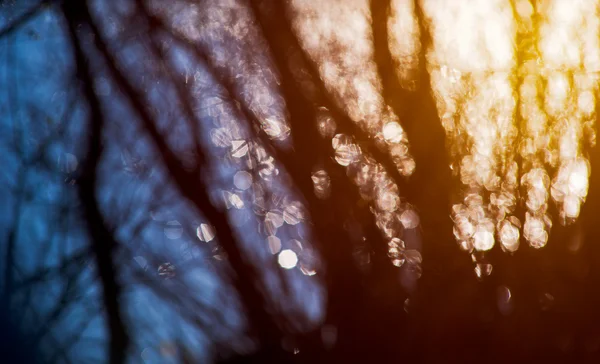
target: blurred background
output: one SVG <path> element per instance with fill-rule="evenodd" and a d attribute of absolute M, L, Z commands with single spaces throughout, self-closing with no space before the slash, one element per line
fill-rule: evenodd
<path fill-rule="evenodd" d="M 595 146 L 600 60 L 600 4 L 593 0 L 473 0 L 326 0 L 223 0 L 23 1 L 0 2 L 0 361 L 10 363 L 109 363 L 482 362 L 596 362 L 600 356 L 600 248 L 598 150 Z"/>

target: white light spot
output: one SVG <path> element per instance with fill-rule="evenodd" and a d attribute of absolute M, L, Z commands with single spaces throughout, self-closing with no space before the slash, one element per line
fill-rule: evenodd
<path fill-rule="evenodd" d="M 475 249 L 479 251 L 485 251 L 489 250 L 493 247 L 494 243 L 494 238 L 493 234 L 489 231 L 484 230 L 480 230 L 475 233 L 473 237 Z"/>
<path fill-rule="evenodd" d="M 587 192 L 588 188 L 588 174 L 587 165 L 584 163 L 580 163 L 575 166 L 569 177 L 568 184 L 570 191 L 578 196 L 585 196 Z"/>
<path fill-rule="evenodd" d="M 271 118 L 267 118 L 262 124 L 264 132 L 271 138 L 281 140 L 285 140 L 290 133 L 290 129 L 284 122 Z"/>
<path fill-rule="evenodd" d="M 386 141 L 393 143 L 397 143 L 401 141 L 402 139 L 403 134 L 403 130 L 399 123 L 395 122 L 388 122 L 383 128 L 383 136 Z"/>
<path fill-rule="evenodd" d="M 281 267 L 287 269 L 291 269 L 295 267 L 298 261 L 298 259 L 296 253 L 289 249 L 287 249 L 280 252 L 278 258 L 278 262 Z"/>
<path fill-rule="evenodd" d="M 216 129 L 212 129 L 210 132 L 210 137 L 213 144 L 218 147 L 228 147 L 231 145 L 232 141 L 229 132 L 226 128 L 218 128 Z"/>
<path fill-rule="evenodd" d="M 499 231 L 500 242 L 503 249 L 510 252 L 514 252 L 518 249 L 519 245 L 519 238 L 520 236 L 519 229 L 508 221 L 503 221 L 502 226 Z"/>
<path fill-rule="evenodd" d="M 399 197 L 395 192 L 385 190 L 377 195 L 377 200 L 376 202 L 379 209 L 385 211 L 392 212 L 396 210 L 400 201 Z"/>
<path fill-rule="evenodd" d="M 354 144 L 346 144 L 338 146 L 335 151 L 335 158 L 338 163 L 343 166 L 347 166 L 355 162 L 358 158 L 360 154 L 360 150 L 358 146 Z"/>
<path fill-rule="evenodd" d="M 232 156 L 236 158 L 240 158 L 246 155 L 248 151 L 248 145 L 246 141 L 244 140 L 235 140 L 231 142 L 231 152 Z"/>
<path fill-rule="evenodd" d="M 290 204 L 284 209 L 283 218 L 286 223 L 290 225 L 295 225 L 299 223 L 304 217 L 301 204 L 297 202 Z"/>
<path fill-rule="evenodd" d="M 400 220 L 405 229 L 413 229 L 417 227 L 419 225 L 420 221 L 419 215 L 414 210 L 410 209 L 408 209 L 403 212 L 400 217 Z"/>
<path fill-rule="evenodd" d="M 269 247 L 269 251 L 274 255 L 278 253 L 281 249 L 281 242 L 279 238 L 273 235 L 272 235 L 268 237 L 267 238 L 268 245 Z"/>
<path fill-rule="evenodd" d="M 201 241 L 205 242 L 209 242 L 213 240 L 215 236 L 215 232 L 214 228 L 210 225 L 206 224 L 201 224 L 197 229 L 196 234 L 197 232 L 197 236 Z"/>
<path fill-rule="evenodd" d="M 305 275 L 308 276 L 313 276 L 316 274 L 316 270 L 308 267 L 305 265 L 301 264 L 300 267 L 301 272 Z"/>
<path fill-rule="evenodd" d="M 238 171 L 234 176 L 234 183 L 235 187 L 241 190 L 247 190 L 252 184 L 252 176 L 249 172 L 245 171 Z"/>
<path fill-rule="evenodd" d="M 229 196 L 229 201 L 234 208 L 239 209 L 243 208 L 244 207 L 244 203 L 243 201 L 238 194 L 232 193 Z"/>
<path fill-rule="evenodd" d="M 482 278 L 486 276 L 489 276 L 492 272 L 493 267 L 491 264 L 483 263 L 478 263 L 475 268 L 475 272 L 478 278 Z"/>
<path fill-rule="evenodd" d="M 544 222 L 541 218 L 533 216 L 527 213 L 525 222 L 523 230 L 524 237 L 528 240 L 530 246 L 538 249 L 543 247 L 546 245 L 548 238 L 548 234 L 545 228 Z"/>
<path fill-rule="evenodd" d="M 273 235 L 276 233 L 277 229 L 281 227 L 283 223 L 284 222 L 283 217 L 280 213 L 275 211 L 271 211 L 266 214 L 265 221 L 265 227 L 266 231 L 269 235 Z"/>
<path fill-rule="evenodd" d="M 566 216 L 566 217 L 571 218 L 576 218 L 579 216 L 580 208 L 580 201 L 578 197 L 571 195 L 565 196 L 563 208 Z"/>

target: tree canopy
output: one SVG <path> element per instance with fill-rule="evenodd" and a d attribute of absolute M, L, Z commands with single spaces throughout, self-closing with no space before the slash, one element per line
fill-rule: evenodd
<path fill-rule="evenodd" d="M 0 6 L 0 162 L 0 313 L 2 356 L 22 362 L 77 363 L 259 362 L 446 362 L 546 360 L 595 362 L 600 353 L 599 298 L 598 198 L 596 132 L 600 38 L 599 4 L 595 1 L 313 0 L 181 0 L 69 1 L 9 1 Z"/>

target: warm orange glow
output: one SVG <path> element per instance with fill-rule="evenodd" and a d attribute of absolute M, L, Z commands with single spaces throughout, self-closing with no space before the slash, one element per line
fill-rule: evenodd
<path fill-rule="evenodd" d="M 512 252 L 518 249 L 521 222 L 513 215 L 520 191 L 526 210 L 522 233 L 531 247 L 540 248 L 547 243 L 552 223 L 548 210 L 549 198 L 558 206 L 561 223 L 569 223 L 578 217 L 581 205 L 585 200 L 588 188 L 589 165 L 583 147 L 595 144 L 593 125 L 599 61 L 597 4 L 587 1 L 564 2 L 559 0 L 543 2 L 536 8 L 527 0 L 516 1 L 513 8 L 509 2 L 484 0 L 469 2 L 423 0 L 433 37 L 433 45 L 426 54 L 439 114 L 446 132 L 455 172 L 464 186 L 464 199 L 453 210 L 456 237 L 465 250 L 487 251 L 498 241 L 504 250 Z"/>
<path fill-rule="evenodd" d="M 466 2 L 447 0 L 424 0 L 420 2 L 433 43 L 423 50 L 413 1 L 394 0 L 391 5 L 388 21 L 389 47 L 400 83 L 407 90 L 415 90 L 414 71 L 425 66 L 430 75 L 432 89 L 441 123 L 445 130 L 452 171 L 460 182 L 462 198 L 453 205 L 454 234 L 461 248 L 469 252 L 486 252 L 498 245 L 506 252 L 516 252 L 523 237 L 531 247 L 540 248 L 547 244 L 552 224 L 549 208 L 550 199 L 558 207 L 559 223 L 568 224 L 577 218 L 587 195 L 590 170 L 584 149 L 595 144 L 594 120 L 597 91 L 597 72 L 600 68 L 599 24 L 596 3 L 588 1 L 546 1 L 535 5 L 527 0 L 478 0 Z M 294 25 L 304 47 L 317 64 L 326 86 L 354 121 L 401 161 L 397 169 L 407 176 L 412 175 L 415 165 L 409 151 L 409 141 L 400 120 L 390 111 L 381 94 L 381 84 L 374 61 L 369 1 L 330 1 L 326 5 L 304 0 L 294 0 L 295 15 Z M 391 239 L 401 239 L 401 228 L 414 228 L 420 219 L 414 210 L 402 203 L 398 186 L 388 176 L 383 166 L 364 153 L 360 146 L 351 136 L 335 133 L 335 123 L 323 108 L 323 116 L 318 123 L 324 137 L 332 138 L 333 156 L 358 186 L 364 199 L 372 202 L 372 210 L 383 235 Z M 325 175 L 314 174 L 315 193 L 325 195 L 320 185 L 329 185 Z M 418 52 L 426 52 L 427 65 L 419 65 Z M 396 260 L 396 245 L 390 249 L 390 256 Z M 481 276 L 492 268 L 478 267 Z"/>

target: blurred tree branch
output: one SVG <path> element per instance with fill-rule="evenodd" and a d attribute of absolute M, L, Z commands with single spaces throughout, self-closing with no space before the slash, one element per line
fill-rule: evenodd
<path fill-rule="evenodd" d="M 86 59 L 77 34 L 80 23 L 86 24 L 87 8 L 85 4 L 70 2 L 62 6 L 68 28 L 76 64 L 76 72 L 82 83 L 83 93 L 88 103 L 90 125 L 86 158 L 77 182 L 79 194 L 82 203 L 91 240 L 92 248 L 96 258 L 96 265 L 103 288 L 103 300 L 108 319 L 108 325 L 110 333 L 110 351 L 109 358 L 110 362 L 115 364 L 125 362 L 127 349 L 129 342 L 129 336 L 123 320 L 119 301 L 121 297 L 121 287 L 117 281 L 118 271 L 113 259 L 118 244 L 106 225 L 96 199 L 97 170 L 102 154 L 102 130 L 104 122 L 102 109 L 99 101 L 92 86 L 93 74 L 90 68 L 90 62 Z"/>

